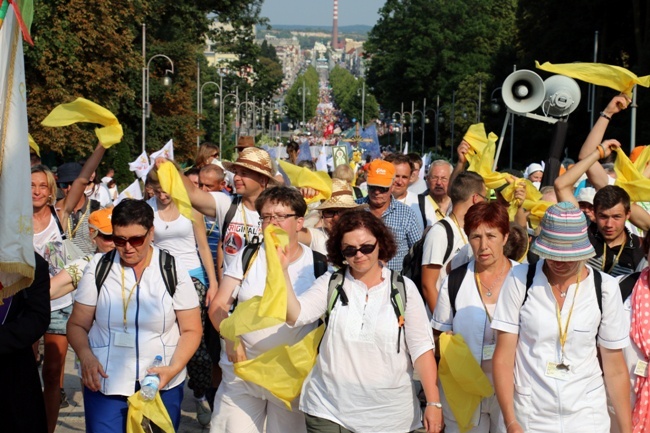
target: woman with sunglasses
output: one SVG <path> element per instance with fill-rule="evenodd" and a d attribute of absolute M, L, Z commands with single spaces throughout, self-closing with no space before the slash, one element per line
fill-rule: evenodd
<path fill-rule="evenodd" d="M 205 221 L 202 214 L 192 208 L 193 221 L 182 215 L 169 194 L 162 189 L 158 176 L 158 170 L 155 166 L 147 175 L 147 183 L 153 187 L 154 196 L 147 201 L 154 211 L 154 245 L 169 252 L 188 269 L 201 304 L 201 313 L 203 324 L 207 319 L 207 304 L 206 299 L 212 299 L 217 290 L 217 280 L 213 257 L 208 242 Z M 205 396 L 206 391 L 212 386 L 212 364 L 208 355 L 204 339 L 202 339 L 200 346 L 188 364 L 189 379 L 188 384 L 194 395 L 198 421 L 203 426 L 207 426 L 210 421 L 211 413 L 210 408 Z"/>
<path fill-rule="evenodd" d="M 420 376 L 427 399 L 424 421 L 425 430 L 430 433 L 442 431 L 442 415 L 437 385 L 437 369 L 433 352 L 434 346 L 432 333 L 422 299 L 412 281 L 404 278 L 405 301 L 404 314 L 397 317 L 391 294 L 392 271 L 384 265 L 396 253 L 396 245 L 390 229 L 379 219 L 369 212 L 361 210 L 345 212 L 333 227 L 327 245 L 329 261 L 343 270 L 344 278 L 336 302 L 329 308 L 328 294 L 331 272 L 316 280 L 313 287 L 297 297 L 291 285 L 287 269 L 288 257 L 279 252 L 284 269 L 288 292 L 287 324 L 297 326 L 313 323 L 330 310 L 328 323 L 314 368 L 305 381 L 300 399 L 300 408 L 305 414 L 308 432 L 350 431 L 385 432 L 410 432 L 421 426 L 420 404 L 414 392 L 412 380 L 414 368 Z"/>
<path fill-rule="evenodd" d="M 443 282 L 431 322 L 436 335 L 445 332 L 461 334 L 470 351 L 492 384 L 492 358 L 495 347 L 495 333 L 490 326 L 502 285 L 512 269 L 518 263 L 507 258 L 503 252 L 509 236 L 510 226 L 507 209 L 497 202 L 479 202 L 469 208 L 464 218 L 464 228 L 473 256 L 469 263 L 453 270 Z M 482 400 L 480 405 L 472 416 L 472 433 L 503 432 L 505 428 L 497 400 L 494 394 Z M 445 397 L 443 388 L 442 402 L 446 433 L 460 432 L 459 426 Z"/>
<path fill-rule="evenodd" d="M 186 365 L 200 343 L 202 328 L 198 298 L 188 272 L 179 260 L 175 261 L 177 284 L 172 296 L 166 287 L 160 261 L 160 250 L 153 245 L 153 210 L 145 201 L 125 199 L 115 207 L 112 215 L 113 236 L 116 252 L 104 282 L 98 289 L 95 274 L 102 255 L 92 259 L 78 286 L 73 312 L 68 323 L 68 338 L 80 361 L 83 385 L 86 432 L 126 432 L 127 398 L 139 389 L 139 383 L 149 371 L 160 376 L 160 395 L 176 430 L 180 423 L 180 405 L 182 400 Z M 163 357 L 163 366 L 147 369 L 158 354 Z"/>

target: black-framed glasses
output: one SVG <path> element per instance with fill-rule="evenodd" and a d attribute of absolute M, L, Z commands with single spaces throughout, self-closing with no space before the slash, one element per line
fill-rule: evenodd
<path fill-rule="evenodd" d="M 294 214 L 287 214 L 281 215 L 283 214 L 269 215 L 262 215 L 261 218 L 263 222 L 268 223 L 269 223 L 274 220 L 279 223 L 280 223 L 284 222 L 287 218 L 296 216 L 295 212 Z"/>
<path fill-rule="evenodd" d="M 97 231 L 96 233 L 96 237 L 98 237 L 102 239 L 103 241 L 108 242 L 112 242 L 113 240 L 113 235 L 111 234 L 105 234 L 101 232 Z"/>
<path fill-rule="evenodd" d="M 126 238 L 120 236 L 112 235 L 112 239 L 116 247 L 124 247 L 127 242 L 133 247 L 138 247 L 143 245 L 149 232 L 149 229 L 145 234 L 140 236 L 134 236 Z"/>
<path fill-rule="evenodd" d="M 368 190 L 370 193 L 379 192 L 380 194 L 384 194 L 388 192 L 390 188 L 389 187 L 373 186 L 368 186 Z"/>
<path fill-rule="evenodd" d="M 477 193 L 475 194 L 482 198 L 485 202 L 489 202 L 490 201 L 489 197 L 487 197 L 479 193 Z"/>
<path fill-rule="evenodd" d="M 373 244 L 364 244 L 357 248 L 353 247 L 354 246 L 349 246 L 341 250 L 342 255 L 345 257 L 351 257 L 356 256 L 357 252 L 361 252 L 362 254 L 367 255 L 373 252 L 376 248 L 378 244 L 378 241 Z"/>
<path fill-rule="evenodd" d="M 341 211 L 339 210 L 327 209 L 321 211 L 321 214 L 323 218 L 328 218 L 326 219 L 332 218 L 340 214 Z"/>

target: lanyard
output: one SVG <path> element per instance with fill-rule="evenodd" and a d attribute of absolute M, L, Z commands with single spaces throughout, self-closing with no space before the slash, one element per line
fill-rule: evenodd
<path fill-rule="evenodd" d="M 87 216 L 90 208 L 90 204 L 88 200 L 87 200 L 86 204 L 86 208 L 77 222 L 77 223 L 74 229 L 72 229 L 71 222 L 71 216 L 68 217 L 68 226 L 69 238 L 72 239 L 74 238 L 83 221 Z"/>
<path fill-rule="evenodd" d="M 211 227 L 207 232 L 207 236 L 210 236 L 213 232 L 215 228 L 218 221 L 216 218 L 215 219 Z"/>
<path fill-rule="evenodd" d="M 462 240 L 464 245 L 466 245 L 468 242 L 463 233 L 463 231 L 458 222 L 456 217 L 454 213 L 452 211 L 451 216 L 450 214 L 452 220 L 455 224 L 459 231 Z"/>
<path fill-rule="evenodd" d="M 615 257 L 611 267 L 610 268 L 606 273 L 610 273 L 618 263 L 621 255 L 624 248 L 625 242 L 627 242 L 627 237 L 626 235 L 626 239 L 620 246 L 620 248 L 618 253 Z M 603 254 L 602 258 L 601 271 L 605 272 L 606 257 L 607 245 L 608 244 L 604 243 Z"/>
<path fill-rule="evenodd" d="M 246 244 L 248 244 L 249 243 L 248 228 L 246 216 L 246 212 L 244 207 L 243 200 L 240 204 L 241 208 L 241 212 L 243 220 L 244 226 L 244 236 L 246 240 Z"/>
<path fill-rule="evenodd" d="M 125 298 L 125 293 L 126 289 L 125 284 L 125 275 L 124 266 L 121 267 L 121 290 L 123 309 L 123 324 L 124 332 L 127 333 L 127 315 L 128 307 L 130 303 L 132 296 L 136 288 L 140 283 L 144 273 L 144 271 L 148 266 L 150 262 L 151 256 L 151 250 L 149 250 L 147 256 L 146 260 L 147 262 L 144 267 L 142 273 L 133 286 L 130 290 L 128 297 L 129 298 Z"/>
<path fill-rule="evenodd" d="M 580 278 L 582 269 L 582 268 L 578 271 L 576 287 L 572 303 L 566 323 L 563 331 L 562 327 L 561 318 L 561 314 L 558 302 L 556 300 L 556 313 L 559 331 L 559 336 L 561 348 L 561 358 L 560 363 L 564 365 L 564 350 L 565 344 L 568 338 L 568 329 L 576 299 L 580 283 Z M 551 291 L 553 290 L 551 285 Z"/>
<path fill-rule="evenodd" d="M 437 214 L 438 219 L 443 219 L 445 216 L 442 212 L 439 206 L 435 200 L 429 195 L 427 195 L 427 197 L 431 202 L 434 209 L 436 216 Z"/>

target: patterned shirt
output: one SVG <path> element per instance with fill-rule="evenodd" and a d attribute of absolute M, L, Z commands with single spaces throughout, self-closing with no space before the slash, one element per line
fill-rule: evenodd
<path fill-rule="evenodd" d="M 381 218 L 385 224 L 389 227 L 393 234 L 397 245 L 397 251 L 395 255 L 387 264 L 388 268 L 398 271 L 401 271 L 404 258 L 413 244 L 414 244 L 421 238 L 422 234 L 421 224 L 418 220 L 418 217 L 410 207 L 392 198 L 387 209 L 383 213 Z M 369 203 L 369 197 L 356 200 L 356 204 L 365 204 Z"/>
<path fill-rule="evenodd" d="M 617 277 L 635 272 L 638 265 L 645 258 L 640 238 L 625 228 L 626 235 L 626 240 L 624 244 L 610 248 L 605 247 L 605 241 L 599 231 L 596 223 L 591 223 L 588 229 L 588 233 L 591 243 L 597 255 L 586 262 L 595 269 L 600 270 L 612 276 Z M 606 254 L 603 260 L 603 253 Z"/>

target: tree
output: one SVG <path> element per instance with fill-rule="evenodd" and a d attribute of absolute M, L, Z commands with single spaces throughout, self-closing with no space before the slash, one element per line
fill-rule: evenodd
<path fill-rule="evenodd" d="M 332 88 L 332 94 L 334 101 L 345 115 L 350 119 L 356 118 L 360 123 L 362 120 L 362 104 L 364 80 L 355 78 L 348 70 L 336 65 L 329 75 L 329 81 Z M 372 119 L 376 119 L 379 114 L 379 106 L 375 98 L 370 91 L 369 87 L 366 85 L 364 119 L 365 123 Z"/>
<path fill-rule="evenodd" d="M 303 107 L 303 83 L 305 91 L 304 95 L 305 121 L 308 121 L 316 115 L 316 108 L 318 104 L 319 90 L 319 80 L 317 71 L 313 66 L 309 66 L 304 73 L 297 77 L 293 84 L 286 93 L 285 99 L 285 103 L 288 109 L 288 117 L 297 122 L 302 121 Z"/>

